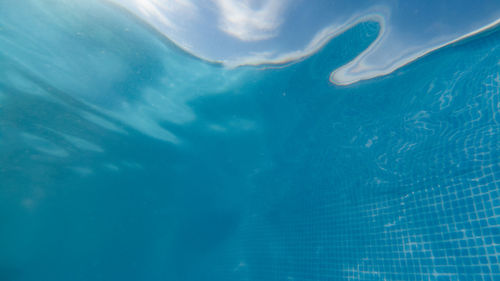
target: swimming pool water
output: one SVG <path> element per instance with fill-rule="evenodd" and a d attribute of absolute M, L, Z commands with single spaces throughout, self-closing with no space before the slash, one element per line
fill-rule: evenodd
<path fill-rule="evenodd" d="M 192 57 L 130 15 L 106 5 L 86 6 L 75 13 L 64 0 L 49 10 L 35 2 L 0 10 L 0 280 L 260 280 L 500 280 L 500 29 L 496 27 L 433 52 L 385 76 L 341 87 L 328 82 L 331 71 L 349 62 L 373 42 L 381 28 L 377 22 L 363 22 L 341 34 L 316 53 L 300 61 L 281 66 L 228 68 Z"/>

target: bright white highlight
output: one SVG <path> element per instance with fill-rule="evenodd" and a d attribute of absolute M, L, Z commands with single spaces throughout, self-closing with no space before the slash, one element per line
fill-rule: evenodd
<path fill-rule="evenodd" d="M 136 11 L 141 15 L 150 21 L 154 22 L 158 27 L 176 30 L 179 26 L 180 18 L 192 18 L 197 16 L 198 7 L 189 0 L 115 0 L 115 2 L 134 11 Z"/>
<path fill-rule="evenodd" d="M 286 0 L 266 0 L 260 3 L 252 0 L 214 0 L 219 10 L 219 28 L 226 33 L 243 41 L 256 41 L 268 39 L 276 36 L 283 21 L 283 14 L 286 8 Z"/>
<path fill-rule="evenodd" d="M 379 34 L 369 47 L 348 63 L 336 69 L 332 69 L 331 82 L 340 85 L 348 85 L 356 82 L 389 74 L 401 67 L 435 50 L 499 24 L 499 10 L 489 12 L 481 19 L 467 20 L 468 24 L 455 27 L 456 19 L 452 18 L 440 19 L 432 16 L 435 12 L 416 1 L 411 4 L 412 10 L 396 5 L 391 1 L 383 0 L 376 4 L 369 1 L 357 7 L 336 10 L 331 8 L 331 23 L 321 30 L 303 47 L 285 48 L 279 50 L 274 43 L 291 34 L 280 32 L 289 27 L 283 23 L 288 20 L 286 10 L 295 11 L 300 6 L 311 5 L 313 1 L 265 0 L 109 0 L 122 4 L 134 13 L 138 15 L 187 51 L 203 59 L 213 62 L 219 62 L 230 67 L 245 65 L 261 65 L 279 67 L 305 59 L 316 52 L 332 38 L 360 23 L 367 21 L 377 21 L 380 25 Z M 465 16 L 475 14 L 458 8 L 453 11 Z M 422 18 L 421 14 L 433 19 L 429 22 L 422 23 L 416 20 Z M 225 40 L 227 35 L 236 38 L 239 42 Z M 256 47 L 252 51 L 245 46 Z M 214 57 L 209 53 L 218 54 Z M 311 23 L 317 19 L 311 18 Z M 402 18 L 410 19 L 405 22 Z M 337 1 L 341 3 L 350 1 Z"/>

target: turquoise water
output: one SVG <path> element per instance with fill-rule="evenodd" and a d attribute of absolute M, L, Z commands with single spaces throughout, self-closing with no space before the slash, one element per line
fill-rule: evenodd
<path fill-rule="evenodd" d="M 333 39 L 313 55 L 287 65 L 228 68 L 193 57 L 126 12 L 105 4 L 84 5 L 69 1 L 55 1 L 50 9 L 36 2 L 0 9 L 0 280 L 345 280 L 500 280 L 500 30 L 498 26 L 428 54 L 390 74 L 342 87 L 329 82 L 331 71 L 349 62 L 376 40 L 381 28 L 378 22 L 362 22 Z"/>

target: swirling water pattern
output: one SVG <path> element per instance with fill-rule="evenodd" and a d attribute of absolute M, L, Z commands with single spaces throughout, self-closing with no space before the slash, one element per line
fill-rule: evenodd
<path fill-rule="evenodd" d="M 300 61 L 279 67 L 244 67 L 229 69 L 194 58 L 127 13 L 97 2 L 81 3 L 55 0 L 50 9 L 36 1 L 0 10 L 0 250 L 0 280 L 424 280 L 499 280 L 500 274 L 500 29 L 496 27 L 438 50 L 386 76 L 347 86 L 332 85 L 328 80 L 331 70 L 346 64 L 376 40 L 380 27 L 379 22 L 362 22 L 333 39 L 318 52 Z"/>

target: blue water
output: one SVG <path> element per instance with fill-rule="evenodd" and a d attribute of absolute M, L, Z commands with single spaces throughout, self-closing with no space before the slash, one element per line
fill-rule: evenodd
<path fill-rule="evenodd" d="M 331 71 L 351 61 L 375 40 L 380 29 L 379 22 L 362 22 L 336 37 L 314 55 L 284 66 L 227 68 L 193 57 L 129 14 L 106 4 L 85 5 L 70 1 L 55 1 L 49 9 L 35 0 L 24 5 L 2 5 L 0 11 L 0 281 L 63 280 L 257 280 L 500 280 L 500 27 L 496 27 L 433 52 L 385 76 L 341 87 L 328 82 Z"/>

